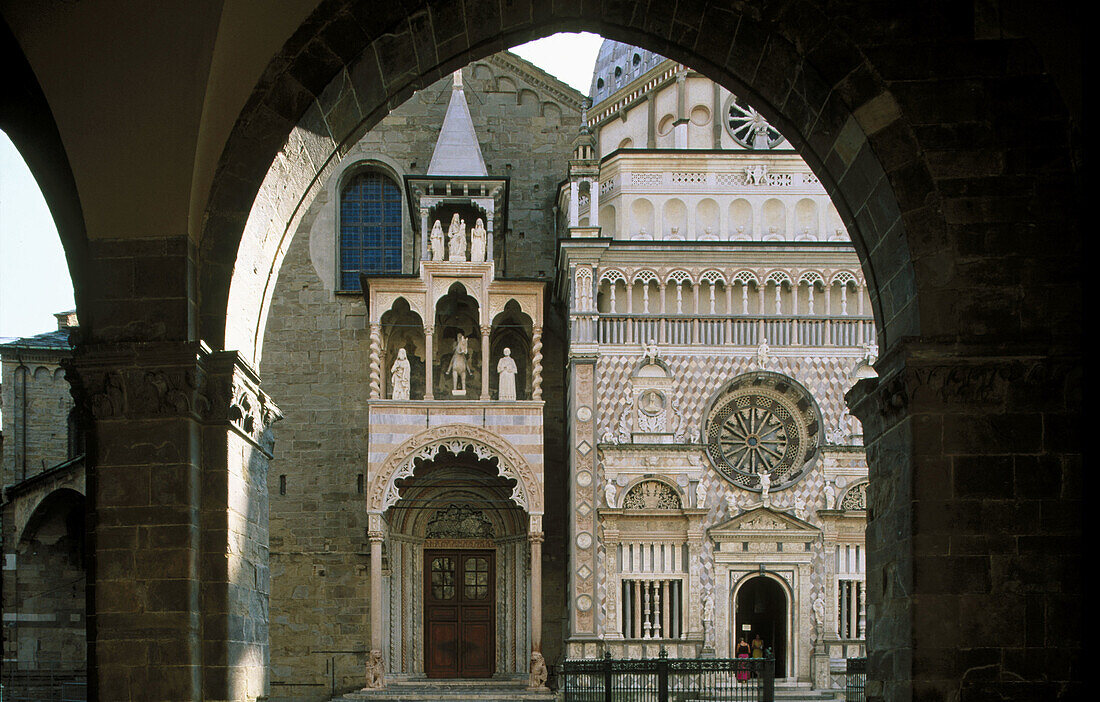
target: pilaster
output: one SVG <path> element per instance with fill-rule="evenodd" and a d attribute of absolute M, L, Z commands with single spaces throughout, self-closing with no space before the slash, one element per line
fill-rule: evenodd
<path fill-rule="evenodd" d="M 1072 661 L 1081 639 L 1077 624 L 1056 624 L 1058 611 L 1077 611 L 1081 595 L 1072 574 L 1079 566 L 1081 529 L 1079 407 L 1080 357 L 1010 346 L 967 346 L 903 339 L 875 364 L 880 378 L 860 380 L 846 398 L 863 425 L 871 475 L 867 494 L 868 700 L 952 697 L 962 687 L 978 692 L 986 680 L 1012 680 L 1022 694 L 1045 696 L 1035 660 Z M 970 671 L 982 669 L 981 680 L 971 680 Z"/>
<path fill-rule="evenodd" d="M 101 700 L 160 699 L 252 700 L 267 694 L 267 605 L 269 590 L 266 474 L 272 448 L 268 426 L 282 415 L 260 388 L 257 375 L 233 352 L 214 353 L 197 342 L 108 343 L 78 348 L 66 370 L 78 408 L 90 424 L 87 471 L 89 510 L 89 684 Z"/>

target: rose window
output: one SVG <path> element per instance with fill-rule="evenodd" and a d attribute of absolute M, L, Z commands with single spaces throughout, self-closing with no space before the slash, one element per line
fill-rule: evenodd
<path fill-rule="evenodd" d="M 774 148 L 783 141 L 782 135 L 765 120 L 763 116 L 752 107 L 735 97 L 731 97 L 727 109 L 727 129 L 732 137 L 741 145 L 750 149 L 764 150 Z"/>
<path fill-rule="evenodd" d="M 760 487 L 760 474 L 767 473 L 771 480 L 771 489 L 780 489 L 795 482 L 805 474 L 817 453 L 821 423 L 817 407 L 809 393 L 796 382 L 777 373 L 759 372 L 741 376 L 728 384 L 712 403 L 707 413 L 703 439 L 709 459 L 722 475 L 745 488 L 756 489 Z"/>

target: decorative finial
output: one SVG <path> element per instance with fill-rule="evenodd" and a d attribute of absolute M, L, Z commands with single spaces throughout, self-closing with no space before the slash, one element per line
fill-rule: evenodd
<path fill-rule="evenodd" d="M 463 90 L 463 84 L 462 73 L 461 69 L 454 71 L 453 78 L 453 83 L 454 89 L 459 90 Z"/>

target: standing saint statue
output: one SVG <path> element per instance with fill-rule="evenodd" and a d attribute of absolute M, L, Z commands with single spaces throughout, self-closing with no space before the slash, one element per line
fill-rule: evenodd
<path fill-rule="evenodd" d="M 444 235 L 440 220 L 437 219 L 432 228 L 429 239 L 430 243 L 431 261 L 443 261 L 445 258 L 445 246 Z"/>
<path fill-rule="evenodd" d="M 465 223 L 460 218 L 458 213 L 454 213 L 451 220 L 447 233 L 448 239 L 448 261 L 453 262 L 464 262 L 467 260 L 466 255 L 466 234 Z"/>
<path fill-rule="evenodd" d="M 769 493 L 771 481 L 770 474 L 766 472 L 762 472 L 758 474 L 761 491 L 761 500 L 764 506 L 770 506 L 770 500 Z"/>
<path fill-rule="evenodd" d="M 487 233 L 482 219 L 478 218 L 473 228 L 470 233 L 470 261 L 476 263 L 484 262 L 486 259 L 486 249 Z"/>
<path fill-rule="evenodd" d="M 397 357 L 391 369 L 390 383 L 392 391 L 391 398 L 395 400 L 408 400 L 410 396 L 411 368 L 405 348 L 400 348 L 397 353 Z"/>
<path fill-rule="evenodd" d="M 446 372 L 450 374 L 452 378 L 452 394 L 457 395 L 465 394 L 466 390 L 465 383 L 468 365 L 468 342 L 466 337 L 462 332 L 458 332 L 454 349 L 451 359 Z"/>
<path fill-rule="evenodd" d="M 504 348 L 502 357 L 498 363 L 497 370 L 499 375 L 498 386 L 498 400 L 503 401 L 514 401 L 517 399 L 516 394 L 516 383 L 517 367 L 515 361 L 511 357 L 510 348 Z"/>

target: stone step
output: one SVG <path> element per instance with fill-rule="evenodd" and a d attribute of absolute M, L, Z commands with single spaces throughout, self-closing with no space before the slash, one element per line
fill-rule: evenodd
<path fill-rule="evenodd" d="M 547 691 L 531 691 L 526 689 L 526 681 L 458 680 L 437 680 L 416 679 L 389 682 L 383 690 L 359 690 L 333 699 L 346 701 L 357 700 L 374 700 L 378 702 L 506 702 L 511 700 L 549 702 L 555 699 L 554 693 Z"/>
<path fill-rule="evenodd" d="M 547 702 L 558 698 L 553 692 L 527 691 L 525 682 L 452 680 L 431 681 L 424 679 L 402 681 L 391 681 L 384 690 L 364 690 L 348 693 L 331 701 L 373 700 L 379 702 L 484 702 L 535 701 Z M 775 701 L 780 702 L 827 702 L 842 698 L 838 690 L 813 690 L 809 683 L 778 682 L 775 688 Z"/>

